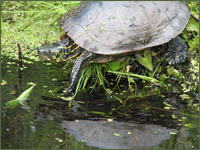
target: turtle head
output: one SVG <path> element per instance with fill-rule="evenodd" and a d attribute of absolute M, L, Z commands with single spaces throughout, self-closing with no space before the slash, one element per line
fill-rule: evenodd
<path fill-rule="evenodd" d="M 69 40 L 67 41 L 66 41 L 67 39 L 61 41 L 57 41 L 57 42 L 52 44 L 48 44 L 42 45 L 42 46 L 38 48 L 38 54 L 40 59 L 50 61 L 54 61 L 58 62 L 59 61 L 63 61 L 64 59 L 64 55 L 66 55 L 67 54 L 69 50 L 65 47 L 69 44 Z"/>

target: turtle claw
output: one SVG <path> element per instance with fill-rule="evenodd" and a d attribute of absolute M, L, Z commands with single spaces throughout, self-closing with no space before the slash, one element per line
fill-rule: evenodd
<path fill-rule="evenodd" d="M 72 90 L 71 86 L 67 88 L 66 91 L 67 94 L 72 94 L 73 92 L 73 88 Z"/>
<path fill-rule="evenodd" d="M 180 52 L 168 52 L 166 55 L 167 59 L 165 60 L 171 65 L 179 63 L 180 61 L 185 59 L 187 54 L 187 51 L 182 51 Z"/>
<path fill-rule="evenodd" d="M 188 50 L 187 46 L 183 40 L 182 42 L 182 39 L 178 37 L 177 37 L 173 39 L 168 43 L 168 53 L 166 55 L 167 59 L 165 60 L 171 65 L 179 63 L 180 61 L 186 58 L 187 52 L 187 48 Z"/>

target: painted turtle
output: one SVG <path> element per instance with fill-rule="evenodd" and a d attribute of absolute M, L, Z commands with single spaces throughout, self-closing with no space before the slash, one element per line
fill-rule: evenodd
<path fill-rule="evenodd" d="M 56 45 L 49 45 L 40 47 L 39 54 L 48 58 L 50 58 L 57 53 L 63 53 L 62 57 L 67 60 L 73 57 L 78 56 L 71 74 L 71 82 L 67 90 L 67 92 L 75 88 L 77 83 L 78 77 L 81 71 L 91 62 L 98 63 L 102 63 L 110 61 L 122 56 L 131 54 L 141 50 L 163 44 L 169 42 L 167 57 L 167 61 L 171 64 L 178 63 L 181 59 L 185 59 L 187 52 L 187 46 L 177 35 L 181 33 L 185 27 L 190 17 L 190 12 L 188 7 L 185 2 L 181 1 L 106 1 L 86 1 L 80 3 L 75 9 L 64 14 L 58 23 L 64 30 L 68 38 L 61 39 L 61 41 L 54 43 Z"/>

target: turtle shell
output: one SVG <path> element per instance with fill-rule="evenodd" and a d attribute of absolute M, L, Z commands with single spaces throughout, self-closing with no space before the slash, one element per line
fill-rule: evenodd
<path fill-rule="evenodd" d="M 76 44 L 89 51 L 99 54 L 109 55 L 120 54 L 135 51 L 141 50 L 145 48 L 156 46 L 167 42 L 182 32 L 186 25 L 190 17 L 190 13 L 189 8 L 185 2 L 181 1 L 85 1 L 87 2 L 82 2 L 74 9 L 64 14 L 58 23 L 70 37 L 74 40 Z"/>

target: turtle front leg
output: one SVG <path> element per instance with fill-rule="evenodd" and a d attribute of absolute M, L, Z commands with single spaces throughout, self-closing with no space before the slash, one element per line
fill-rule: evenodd
<path fill-rule="evenodd" d="M 188 48 L 186 44 L 180 37 L 177 37 L 175 38 L 170 41 L 169 40 L 168 47 L 168 51 L 166 55 L 167 57 L 166 61 L 169 62 L 170 65 L 173 64 L 179 63 L 181 60 L 186 58 Z"/>
<path fill-rule="evenodd" d="M 77 59 L 74 65 L 71 75 L 71 81 L 69 86 L 66 91 L 66 93 L 70 93 L 76 88 L 79 77 L 84 68 L 91 62 L 92 62 L 93 59 L 96 54 L 92 53 L 88 51 L 86 51 L 78 58 Z"/>

